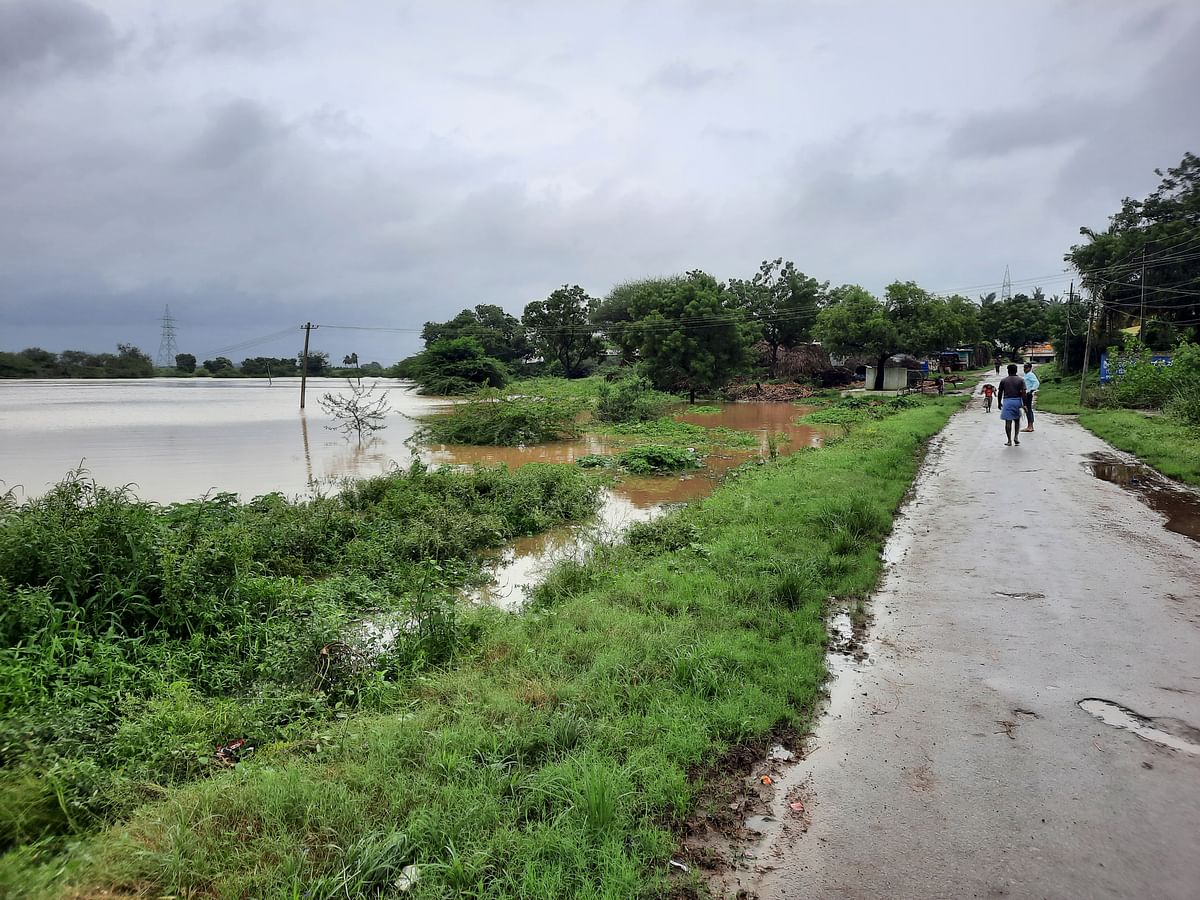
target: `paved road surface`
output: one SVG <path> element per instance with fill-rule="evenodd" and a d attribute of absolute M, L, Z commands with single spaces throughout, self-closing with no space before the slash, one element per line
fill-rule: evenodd
<path fill-rule="evenodd" d="M 900 557 L 875 602 L 871 664 L 838 677 L 830 714 L 818 729 L 814 751 L 787 776 L 775 812 L 789 824 L 756 848 L 759 872 L 742 883 L 763 898 L 1200 898 L 1200 756 L 1166 748 L 1099 721 L 1077 705 L 1086 698 L 1106 698 L 1148 717 L 1168 717 L 1164 727 L 1200 743 L 1200 705 L 1200 544 L 1162 528 L 1162 518 L 1121 487 L 1094 479 L 1085 465 L 1085 454 L 1112 449 L 1067 418 L 1040 415 L 1037 432 L 1008 449 L 997 414 L 985 415 L 977 398 L 938 439 L 889 551 Z M 785 800 L 804 797 L 807 831 Z"/>

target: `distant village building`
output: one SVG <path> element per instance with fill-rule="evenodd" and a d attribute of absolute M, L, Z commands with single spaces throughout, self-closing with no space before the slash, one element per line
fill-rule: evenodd
<path fill-rule="evenodd" d="M 1053 363 L 1056 355 L 1053 344 L 1048 342 L 1030 345 L 1021 349 L 1020 354 L 1024 360 L 1036 364 Z"/>
<path fill-rule="evenodd" d="M 883 372 L 882 390 L 893 391 L 905 390 L 919 385 L 922 378 L 922 373 L 920 361 L 911 356 L 904 354 L 896 354 L 886 360 Z M 865 376 L 865 385 L 868 390 L 873 389 L 876 380 L 877 366 L 872 365 L 866 367 Z"/>

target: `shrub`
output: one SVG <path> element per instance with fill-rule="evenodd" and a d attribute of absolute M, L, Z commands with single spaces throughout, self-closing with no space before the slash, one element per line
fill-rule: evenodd
<path fill-rule="evenodd" d="M 693 449 L 662 445 L 641 445 L 629 449 L 621 453 L 618 458 L 621 466 L 627 471 L 633 474 L 656 474 L 698 468 L 703 464 Z"/>
<path fill-rule="evenodd" d="M 479 341 L 471 336 L 434 341 L 423 351 L 396 364 L 389 374 L 416 381 L 422 394 L 450 396 L 466 394 L 484 387 L 501 388 L 509 382 L 508 373 L 503 363 L 487 355 Z"/>
<path fill-rule="evenodd" d="M 573 438 L 581 432 L 577 419 L 584 405 L 579 400 L 507 396 L 497 390 L 478 391 L 449 412 L 425 418 L 415 434 L 417 440 L 434 443 L 512 446 Z"/>
<path fill-rule="evenodd" d="M 601 422 L 616 423 L 643 422 L 656 419 L 671 405 L 677 401 L 672 396 L 655 390 L 646 379 L 638 377 L 624 379 L 614 384 L 604 383 L 600 385 L 595 417 Z"/>

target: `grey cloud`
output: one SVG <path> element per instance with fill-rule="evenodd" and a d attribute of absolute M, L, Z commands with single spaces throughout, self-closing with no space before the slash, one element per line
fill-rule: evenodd
<path fill-rule="evenodd" d="M 1131 17 L 1122 29 L 1117 42 L 1119 47 L 1121 41 L 1130 37 L 1144 38 L 1155 35 L 1162 31 L 1173 18 L 1171 9 L 1167 6 L 1159 6 L 1148 10 L 1142 11 Z"/>
<path fill-rule="evenodd" d="M 674 91 L 687 92 L 698 91 L 712 84 L 726 80 L 732 73 L 728 70 L 719 68 L 698 66 L 684 61 L 676 61 L 658 68 L 647 81 L 648 86 Z"/>
<path fill-rule="evenodd" d="M 259 53 L 273 46 L 274 38 L 266 23 L 263 4 L 244 0 L 223 10 L 199 29 L 195 43 L 202 51 L 218 54 L 234 54 Z"/>
<path fill-rule="evenodd" d="M 204 129 L 187 154 L 186 159 L 189 164 L 208 169 L 224 169 L 263 153 L 285 137 L 287 130 L 281 121 L 261 104 L 245 98 L 239 98 L 224 103 L 212 111 Z"/>
<path fill-rule="evenodd" d="M 78 0 L 15 0 L 0 5 L 0 76 L 8 77 L 25 74 L 48 75 L 63 71 L 92 71 L 111 64 L 123 44 L 109 17 L 102 12 Z"/>
<path fill-rule="evenodd" d="M 1103 106 L 1086 100 L 1059 97 L 1048 99 L 1028 108 L 981 112 L 968 116 L 953 129 L 947 140 L 947 149 L 952 156 L 960 158 L 985 158 L 1001 156 L 1019 151 L 1049 148 L 1083 139 L 1087 123 L 1106 111 Z"/>

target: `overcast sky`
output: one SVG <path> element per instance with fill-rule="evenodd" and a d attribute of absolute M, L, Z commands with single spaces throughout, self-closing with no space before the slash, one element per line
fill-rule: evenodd
<path fill-rule="evenodd" d="M 224 355 L 292 355 L 302 322 L 411 329 L 485 301 L 515 313 L 565 282 L 600 296 L 621 280 L 703 268 L 720 278 L 751 275 L 761 259 L 783 256 L 822 281 L 859 283 L 877 292 L 894 279 L 913 279 L 931 290 L 997 291 L 1007 263 L 1016 287 L 1037 276 L 1050 294 L 1067 289 L 1062 257 L 1084 224 L 1102 227 L 1125 195 L 1144 196 L 1159 181 L 1152 172 L 1200 149 L 1200 3 L 1179 2 L 848 2 L 653 2 L 424 2 L 0 0 L 0 348 L 111 350 L 129 340 L 155 355 L 164 303 L 177 316 L 179 349 L 204 356 L 293 326 L 297 332 Z M 324 330 L 314 336 L 315 348 L 390 363 L 419 347 L 416 334 Z"/>

